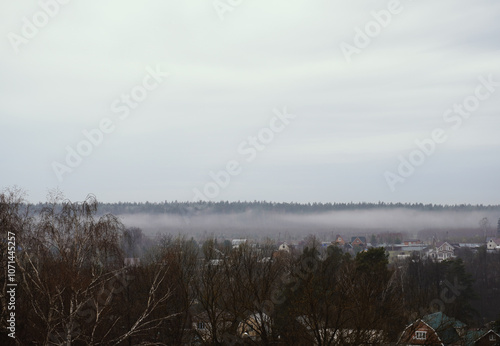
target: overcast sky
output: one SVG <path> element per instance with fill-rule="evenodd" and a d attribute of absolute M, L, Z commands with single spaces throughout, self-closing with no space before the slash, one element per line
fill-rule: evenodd
<path fill-rule="evenodd" d="M 43 0 L 39 2 L 0 1 L 0 137 L 1 187 L 17 185 L 27 190 L 30 201 L 44 201 L 48 190 L 59 187 L 70 200 L 81 200 L 90 192 L 104 202 L 193 200 L 196 194 L 212 200 L 257 200 L 310 202 L 377 202 L 470 203 L 499 204 L 500 200 L 500 2 L 488 0 L 392 1 L 205 0 L 201 1 L 157 0 L 133 1 Z M 93 134 L 94 145 L 85 136 L 83 130 Z M 428 144 L 419 150 L 416 141 Z"/>

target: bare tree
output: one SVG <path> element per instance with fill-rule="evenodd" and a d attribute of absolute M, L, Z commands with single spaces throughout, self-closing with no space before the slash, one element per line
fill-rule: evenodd
<path fill-rule="evenodd" d="M 257 248 L 252 247 L 247 244 L 242 245 L 232 251 L 224 262 L 224 272 L 227 284 L 226 293 L 223 298 L 225 308 L 233 318 L 231 332 L 237 337 L 241 337 L 243 327 L 249 328 L 254 336 L 247 341 L 254 342 L 263 345 L 274 343 L 277 338 L 276 330 L 274 326 L 275 313 L 274 304 L 271 299 L 274 291 L 278 288 L 279 282 L 288 262 L 282 257 L 276 256 L 272 258 L 273 246 L 269 243 Z"/>
<path fill-rule="evenodd" d="M 223 252 L 217 249 L 215 240 L 209 238 L 203 245 L 202 250 L 204 257 L 200 261 L 197 267 L 196 277 L 192 285 L 195 301 L 191 310 L 195 324 L 200 327 L 195 329 L 196 339 L 205 344 L 218 345 L 222 344 L 223 340 L 223 336 L 226 332 L 230 323 L 230 319 L 227 312 L 224 310 L 223 299 L 227 284 L 225 280 L 223 262 L 225 260 Z"/>
<path fill-rule="evenodd" d="M 17 266 L 17 260 L 19 245 L 25 236 L 25 233 L 29 233 L 34 223 L 33 219 L 30 215 L 30 209 L 24 199 L 26 194 L 17 187 L 5 190 L 0 193 L 0 230 L 2 234 L 2 239 L 8 240 L 8 235 L 14 236 L 14 245 L 10 244 L 6 241 L 0 241 L 1 265 L 2 269 L 0 272 L 0 287 L 1 285 L 0 298 L 1 311 L 0 318 L 0 323 L 2 330 L 7 330 L 8 309 L 7 282 L 8 284 L 7 269 L 11 266 Z M 26 324 L 18 324 L 15 335 L 19 336 L 25 334 Z M 7 343 L 12 341 L 7 337 L 7 333 L 1 333 L 0 339 L 0 343 Z M 22 309 L 26 303 L 24 300 L 17 299 L 16 304 L 16 310 Z M 14 268 L 17 274 L 13 278 L 17 284 L 20 277 L 17 268 Z M 8 256 L 9 248 L 14 248 L 14 256 Z M 16 257 L 14 263 L 9 263 L 9 257 Z M 18 286 L 18 294 L 21 292 Z"/>
<path fill-rule="evenodd" d="M 19 342 L 53 345 L 83 343 L 88 345 L 119 344 L 136 335 L 140 335 L 159 327 L 161 322 L 171 317 L 170 313 L 156 314 L 165 305 L 171 294 L 167 278 L 168 267 L 151 266 L 133 275 L 142 275 L 140 283 L 147 286 L 136 292 L 144 297 L 132 311 L 131 324 L 124 323 L 124 314 L 119 313 L 120 306 L 124 305 L 126 287 L 138 281 L 124 265 L 122 252 L 119 246 L 124 227 L 117 218 L 109 214 L 97 217 L 97 200 L 91 195 L 83 203 L 73 203 L 63 199 L 57 194 L 41 209 L 32 213 L 17 191 L 0 194 L 0 210 L 2 230 L 11 230 L 16 233 L 18 248 L 16 260 L 20 293 L 24 299 L 20 299 L 18 309 L 23 321 L 23 329 L 17 334 Z M 2 312 L 4 315 L 5 296 L 0 296 L 2 303 Z"/>
<path fill-rule="evenodd" d="M 151 250 L 151 255 L 150 261 L 168 268 L 167 273 L 171 291 L 171 296 L 166 310 L 175 315 L 163 323 L 160 332 L 162 338 L 168 344 L 182 344 L 191 343 L 193 336 L 191 332 L 192 326 L 191 318 L 192 308 L 195 303 L 195 297 L 192 288 L 199 272 L 197 267 L 199 250 L 197 244 L 193 239 L 187 240 L 183 237 L 178 237 L 175 239 L 169 236 L 160 236 L 157 240 L 158 245 Z"/>
<path fill-rule="evenodd" d="M 349 257 L 344 256 L 340 248 L 332 246 L 327 249 L 326 258 L 322 260 L 315 244 L 311 243 L 312 247 L 307 247 L 297 261 L 292 275 L 293 277 L 292 284 L 289 288 L 289 298 L 292 307 L 291 311 L 293 318 L 299 322 L 312 337 L 317 345 L 333 345 L 339 343 L 339 336 L 346 323 L 347 316 L 346 311 L 346 306 L 349 302 L 341 284 L 340 279 L 345 272 L 344 268 L 349 261 Z"/>

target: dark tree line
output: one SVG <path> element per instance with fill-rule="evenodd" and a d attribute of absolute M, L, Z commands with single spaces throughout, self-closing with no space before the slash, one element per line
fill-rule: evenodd
<path fill-rule="evenodd" d="M 313 213 L 335 211 L 382 209 L 406 209 L 422 211 L 453 211 L 457 212 L 470 211 L 492 211 L 500 213 L 500 205 L 474 205 L 468 204 L 450 205 L 412 203 L 387 203 L 383 202 L 373 203 L 362 202 L 358 203 L 308 203 L 253 201 L 238 201 L 234 202 L 222 201 L 215 202 L 209 201 L 190 202 L 174 201 L 167 201 L 163 202 L 146 202 L 142 203 L 132 202 L 105 203 L 99 205 L 99 214 L 111 213 L 116 215 L 123 214 L 145 213 L 150 214 L 174 214 L 190 216 L 206 213 L 236 213 L 245 212 L 251 210 L 259 212 L 259 211 L 283 213 Z M 44 204 L 39 202 L 34 208 L 43 208 Z"/>
<path fill-rule="evenodd" d="M 439 311 L 443 312 L 447 315 L 467 323 L 472 323 L 477 316 L 477 312 L 472 306 L 472 301 L 478 297 L 473 288 L 473 280 L 471 275 L 465 270 L 464 262 L 460 258 L 438 262 L 428 259 L 421 259 L 416 256 L 406 261 L 397 271 L 401 277 L 402 289 L 404 293 L 404 305 L 417 316 L 421 316 Z"/>

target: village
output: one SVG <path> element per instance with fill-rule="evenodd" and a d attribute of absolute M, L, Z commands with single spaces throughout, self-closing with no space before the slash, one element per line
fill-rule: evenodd
<path fill-rule="evenodd" d="M 324 250 L 330 246 L 337 246 L 344 252 L 353 255 L 371 248 L 384 248 L 387 252 L 390 263 L 415 256 L 422 258 L 429 258 L 439 262 L 448 259 L 456 258 L 460 250 L 469 250 L 475 252 L 483 246 L 489 253 L 500 252 L 500 234 L 495 237 L 487 237 L 483 243 L 460 243 L 444 240 L 435 240 L 430 242 L 417 239 L 399 240 L 403 238 L 403 233 L 385 233 L 384 237 L 389 237 L 397 241 L 394 243 L 377 243 L 374 234 L 371 241 L 367 241 L 367 236 L 353 236 L 349 237 L 345 236 L 337 235 L 333 241 L 321 241 L 316 240 L 318 248 Z M 277 251 L 302 251 L 308 244 L 308 240 L 304 239 L 299 241 L 292 242 L 280 241 L 276 243 Z M 246 243 L 250 244 L 254 247 L 258 247 L 257 242 L 245 238 L 243 239 L 231 239 L 231 246 L 234 248 Z"/>
<path fill-rule="evenodd" d="M 481 327 L 471 327 L 459 320 L 445 314 L 446 304 L 460 294 L 461 286 L 445 281 L 450 290 L 443 289 L 435 307 L 437 311 L 424 314 L 406 326 L 397 339 L 390 342 L 384 330 L 356 330 L 348 328 L 328 328 L 324 326 L 318 330 L 313 330 L 314 323 L 306 316 L 297 316 L 297 323 L 312 337 L 311 344 L 320 345 L 319 339 L 328 339 L 334 344 L 429 345 L 500 345 L 500 321 L 489 321 Z M 384 249 L 387 255 L 389 266 L 400 265 L 410 258 L 426 259 L 438 263 L 455 259 L 459 256 L 461 249 L 475 254 L 482 249 L 491 254 L 500 254 L 500 237 L 487 237 L 484 243 L 458 243 L 446 241 L 435 241 L 429 243 L 416 239 L 403 240 L 393 244 L 376 243 L 377 237 L 372 235 L 373 243 L 367 241 L 367 236 L 354 236 L 348 237 L 337 235 L 334 241 L 314 243 L 314 237 L 294 243 L 278 242 L 270 257 L 261 257 L 260 262 L 269 262 L 294 252 L 301 252 L 311 246 L 317 246 L 319 257 L 326 259 L 332 246 L 351 256 L 376 248 Z M 262 328 L 265 328 L 267 333 L 271 333 L 272 318 L 264 312 L 254 312 L 249 314 L 238 323 L 236 340 L 251 340 L 256 343 L 262 341 Z M 206 314 L 194 316 L 192 327 L 204 342 L 211 342 L 211 331 L 214 327 L 209 323 Z M 253 252 L 262 253 L 262 247 L 255 243 L 251 244 L 248 239 L 232 239 L 231 244 L 232 251 L 238 251 L 242 246 L 251 248 Z M 217 251 L 216 258 L 211 260 L 208 265 L 217 267 L 222 266 L 228 257 L 222 251 Z M 402 233 L 387 233 L 384 237 L 398 240 L 404 238 Z M 223 329 L 231 324 L 226 321 L 226 325 L 216 327 Z M 316 334 L 322 334 L 318 340 L 314 340 Z M 230 340 L 232 336 L 224 335 Z"/>

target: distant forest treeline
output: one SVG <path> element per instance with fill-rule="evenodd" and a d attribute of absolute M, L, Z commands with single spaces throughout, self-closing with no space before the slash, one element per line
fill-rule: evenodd
<path fill-rule="evenodd" d="M 412 203 L 386 203 L 382 202 L 374 203 L 289 203 L 283 203 L 262 201 L 244 202 L 239 201 L 235 202 L 222 201 L 216 202 L 180 202 L 176 201 L 166 202 L 154 203 L 147 202 L 143 203 L 128 202 L 106 203 L 100 203 L 99 208 L 99 213 L 126 214 L 144 213 L 151 214 L 160 214 L 164 213 L 173 214 L 210 213 L 240 213 L 248 211 L 256 211 L 286 213 L 319 213 L 335 211 L 382 209 L 406 209 L 422 211 L 454 211 L 458 212 L 469 211 L 487 211 L 500 212 L 500 205 L 473 205 L 469 204 L 451 205 Z"/>
<path fill-rule="evenodd" d="M 500 212 L 500 204 L 496 205 L 470 204 L 448 204 L 398 203 L 392 203 L 381 202 L 375 203 L 361 202 L 355 203 L 351 202 L 347 203 L 323 203 L 319 202 L 309 203 L 283 202 L 255 201 L 200 201 L 194 202 L 176 201 L 152 202 L 123 202 L 107 203 L 99 202 L 98 213 L 103 214 L 109 213 L 116 214 L 137 214 L 141 213 L 150 214 L 177 214 L 179 215 L 197 213 L 206 214 L 226 213 L 227 214 L 254 211 L 297 214 L 316 213 L 339 211 L 371 210 L 376 209 L 380 210 L 403 209 L 419 211 L 451 211 L 460 212 L 469 211 Z M 31 205 L 37 210 L 41 210 L 50 203 L 39 203 Z M 96 197 L 91 194 L 89 196 Z"/>
<path fill-rule="evenodd" d="M 198 202 L 167 201 L 163 202 L 133 202 L 99 203 L 96 214 L 100 216 L 109 214 L 118 216 L 129 227 L 139 227 L 150 236 L 158 233 L 203 235 L 207 232 L 233 238 L 263 236 L 279 237 L 280 233 L 287 236 L 300 238 L 307 234 L 316 234 L 326 241 L 333 233 L 345 235 L 367 235 L 368 229 L 371 235 L 389 231 L 406 232 L 414 232 L 407 237 L 420 237 L 424 239 L 435 237 L 438 232 L 451 232 L 456 236 L 472 241 L 472 237 L 479 237 L 492 236 L 500 225 L 496 224 L 500 216 L 500 205 L 474 205 L 470 204 L 450 205 L 411 203 L 289 203 L 282 203 L 262 201 L 214 202 Z M 30 214 L 39 212 L 50 204 L 40 203 L 29 207 Z M 443 233 L 442 239 L 447 238 L 449 234 Z M 55 208 L 61 208 L 60 199 Z M 425 230 L 425 234 L 418 233 Z"/>

